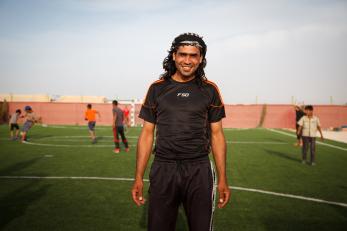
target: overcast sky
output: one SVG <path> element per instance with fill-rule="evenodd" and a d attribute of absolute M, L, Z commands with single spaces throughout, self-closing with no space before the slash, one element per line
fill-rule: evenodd
<path fill-rule="evenodd" d="M 347 103 L 347 1 L 321 0 L 231 1 L 183 0 L 170 1 L 160 0 L 139 1 L 131 0 L 116 1 L 100 0 L 58 0 L 54 1 L 14 0 L 0 0 L 0 93 L 12 93 L 23 94 L 46 93 L 52 95 L 95 95 L 121 99 L 143 98 L 150 83 L 156 80 L 162 72 L 162 63 L 174 37 L 184 32 L 194 32 L 203 36 L 208 47 L 206 73 L 208 78 L 219 86 L 225 103 L 255 103 L 258 95 L 258 103 L 290 103 L 292 96 L 298 101 L 315 104 L 328 104 L 332 95 L 334 103 Z"/>

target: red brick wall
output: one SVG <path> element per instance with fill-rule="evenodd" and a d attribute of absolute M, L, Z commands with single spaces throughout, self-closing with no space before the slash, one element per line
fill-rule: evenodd
<path fill-rule="evenodd" d="M 9 110 L 11 114 L 18 108 L 23 110 L 26 105 L 31 105 L 36 114 L 42 117 L 43 123 L 47 124 L 70 125 L 83 125 L 87 123 L 84 120 L 84 113 L 87 104 L 83 103 L 58 103 L 54 102 L 50 103 L 26 102 L 9 102 Z M 222 121 L 225 128 L 255 128 L 259 123 L 262 112 L 263 105 L 226 105 L 225 107 L 227 117 Z M 295 113 L 292 105 L 267 105 L 267 111 L 263 126 L 267 128 L 295 128 Z M 343 125 L 347 125 L 347 106 L 323 105 L 314 106 L 314 113 L 320 118 L 323 128 L 336 127 Z M 93 108 L 97 110 L 101 113 L 101 119 L 96 122 L 100 125 L 111 125 L 112 121 L 112 104 L 93 104 Z M 138 103 L 135 108 L 135 124 L 138 125 L 142 124 L 142 120 L 138 118 L 138 115 L 141 107 Z"/>

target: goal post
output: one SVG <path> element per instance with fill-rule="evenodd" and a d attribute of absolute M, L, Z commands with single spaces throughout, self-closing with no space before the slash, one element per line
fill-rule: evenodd
<path fill-rule="evenodd" d="M 134 99 L 130 99 L 132 100 L 118 100 L 118 104 L 119 103 L 121 108 L 124 109 L 126 105 L 129 110 L 129 112 L 130 126 L 132 127 L 136 126 L 136 105 L 142 103 L 142 100 Z"/>

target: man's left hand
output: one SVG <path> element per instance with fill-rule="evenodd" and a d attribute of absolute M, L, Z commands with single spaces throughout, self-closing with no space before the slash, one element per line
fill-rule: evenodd
<path fill-rule="evenodd" d="M 218 183 L 217 189 L 218 189 L 219 196 L 218 203 L 218 208 L 222 208 L 226 206 L 230 199 L 231 192 L 227 184 L 228 183 Z"/>

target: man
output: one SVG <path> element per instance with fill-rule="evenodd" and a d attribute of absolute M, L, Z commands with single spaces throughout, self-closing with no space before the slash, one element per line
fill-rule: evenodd
<path fill-rule="evenodd" d="M 206 62 L 206 45 L 201 36 L 190 33 L 184 33 L 175 38 L 168 55 L 163 62 L 164 73 L 159 80 L 153 83 L 150 87 L 140 112 L 140 118 L 144 119 L 144 124 L 138 142 L 135 180 L 132 190 L 132 196 L 135 203 L 139 206 L 145 204 L 145 199 L 143 195 L 143 178 L 152 148 L 155 127 L 156 132 L 155 157 L 150 172 L 148 230 L 154 231 L 158 230 L 165 231 L 175 230 L 176 219 L 179 206 L 183 204 L 187 218 L 189 229 L 193 231 L 204 231 L 212 229 L 212 220 L 214 208 L 214 171 L 208 157 L 211 145 L 218 176 L 218 190 L 219 194 L 218 207 L 222 208 L 228 203 L 230 196 L 230 190 L 228 186 L 226 174 L 226 145 L 221 120 L 225 115 L 224 105 L 216 85 L 205 78 L 204 69 Z"/>
<path fill-rule="evenodd" d="M 115 146 L 114 153 L 120 153 L 119 135 L 121 136 L 123 144 L 124 144 L 125 148 L 125 152 L 129 152 L 129 148 L 127 140 L 124 133 L 124 113 L 118 106 L 118 101 L 114 100 L 112 103 L 113 107 L 113 130 L 114 140 Z"/>
<path fill-rule="evenodd" d="M 98 115 L 100 120 L 101 116 L 100 113 L 96 110 L 92 109 L 92 105 L 90 104 L 87 105 L 87 110 L 85 112 L 85 120 L 88 121 L 88 128 L 92 143 L 93 144 L 97 143 L 96 142 L 96 135 L 95 131 L 96 119 L 96 115 Z"/>
<path fill-rule="evenodd" d="M 27 134 L 28 132 L 35 123 L 36 122 L 40 122 L 41 118 L 37 117 L 34 113 L 31 107 L 29 106 L 25 106 L 24 110 L 25 112 L 24 117 L 24 122 L 21 133 L 21 142 L 23 143 L 27 141 Z"/>
<path fill-rule="evenodd" d="M 321 140 L 323 141 L 324 140 L 320 125 L 320 121 L 318 117 L 314 116 L 313 115 L 313 106 L 309 105 L 308 105 L 306 106 L 305 107 L 305 111 L 306 115 L 301 118 L 298 123 L 299 127 L 298 134 L 302 133 L 303 144 L 302 151 L 302 163 L 305 164 L 306 162 L 306 156 L 308 147 L 310 147 L 310 163 L 313 167 L 315 164 L 315 154 L 316 136 L 317 130 L 318 130 L 321 136 Z"/>
<path fill-rule="evenodd" d="M 19 109 L 17 109 L 11 116 L 9 121 L 10 133 L 10 139 L 13 140 L 17 140 L 19 135 L 19 130 L 18 119 L 19 119 L 21 114 L 21 110 Z"/>
<path fill-rule="evenodd" d="M 298 133 L 299 127 L 298 122 L 305 114 L 303 110 L 301 109 L 299 105 L 295 105 L 296 121 L 296 128 L 297 138 L 297 142 L 293 145 L 302 147 L 303 144 L 302 139 L 302 134 L 300 133 Z"/>

